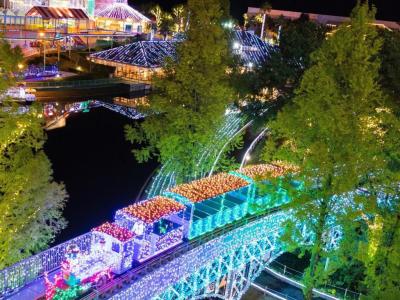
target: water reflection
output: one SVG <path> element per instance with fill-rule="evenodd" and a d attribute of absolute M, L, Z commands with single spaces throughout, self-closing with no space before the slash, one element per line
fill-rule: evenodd
<path fill-rule="evenodd" d="M 144 117 L 146 108 L 149 107 L 149 104 L 147 96 L 140 96 L 126 97 L 118 96 L 111 99 L 93 99 L 82 101 L 65 101 L 67 100 L 59 101 L 52 101 L 43 103 L 43 116 L 46 122 L 45 129 L 50 130 L 66 126 L 66 120 L 74 114 L 81 113 L 88 113 L 92 109 L 102 107 L 123 115 L 128 118 L 136 120 Z"/>

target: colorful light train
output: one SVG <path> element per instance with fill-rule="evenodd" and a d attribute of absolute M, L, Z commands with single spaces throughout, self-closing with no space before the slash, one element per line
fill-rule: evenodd
<path fill-rule="evenodd" d="M 274 192 L 274 201 L 271 201 L 271 193 L 267 194 L 260 192 L 259 185 L 255 183 L 260 179 L 267 182 L 272 178 L 280 177 L 290 170 L 289 166 L 265 164 L 247 167 L 235 172 L 222 173 L 185 184 L 179 185 L 167 191 L 161 196 L 139 202 L 118 210 L 112 223 L 107 222 L 91 230 L 90 251 L 82 254 L 78 246 L 72 245 L 66 250 L 66 257 L 61 266 L 61 272 L 54 277 L 54 284 L 46 275 L 46 300 L 60 298 L 66 293 L 79 295 L 82 291 L 103 285 L 113 277 L 124 273 L 133 267 L 150 259 L 185 241 L 193 239 L 240 219 L 247 215 L 257 213 L 257 206 L 266 209 L 281 205 L 289 200 L 288 196 L 284 190 L 278 187 Z"/>

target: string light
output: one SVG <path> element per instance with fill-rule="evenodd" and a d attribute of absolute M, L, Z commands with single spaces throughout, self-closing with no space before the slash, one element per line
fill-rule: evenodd
<path fill-rule="evenodd" d="M 91 230 L 94 232 L 101 232 L 111 236 L 122 242 L 126 242 L 134 237 L 134 233 L 114 223 L 111 223 L 107 222 Z"/>
<path fill-rule="evenodd" d="M 160 196 L 144 201 L 132 205 L 122 209 L 122 212 L 132 217 L 142 221 L 148 224 L 151 224 L 159 220 L 163 217 L 173 214 L 175 214 L 185 209 L 185 206 L 176 201 L 175 200 Z"/>
<path fill-rule="evenodd" d="M 185 197 L 194 203 L 203 201 L 207 199 L 213 198 L 220 195 L 240 188 L 248 185 L 248 182 L 238 177 L 225 173 L 222 173 L 209 177 L 198 180 L 190 182 L 192 183 L 183 184 L 171 189 L 171 192 L 181 195 Z"/>

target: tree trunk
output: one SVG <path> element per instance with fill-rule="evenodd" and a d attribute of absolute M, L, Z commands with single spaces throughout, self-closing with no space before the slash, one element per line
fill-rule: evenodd
<path fill-rule="evenodd" d="M 316 280 L 315 275 L 316 269 L 320 261 L 322 249 L 323 249 L 323 235 L 325 226 L 326 218 L 328 214 L 328 203 L 329 199 L 323 199 L 318 217 L 318 221 L 316 229 L 315 245 L 312 249 L 312 255 L 311 253 L 310 263 L 308 271 L 310 278 L 310 282 L 305 282 L 304 294 L 305 300 L 311 300 L 313 293 L 314 286 L 315 288 Z"/>

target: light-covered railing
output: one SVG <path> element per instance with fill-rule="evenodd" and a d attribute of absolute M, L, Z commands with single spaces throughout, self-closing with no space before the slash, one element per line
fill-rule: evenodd
<path fill-rule="evenodd" d="M 91 236 L 90 232 L 85 234 L 42 252 L 23 260 L 18 263 L 0 271 L 0 298 L 34 281 L 41 276 L 43 276 L 44 272 L 50 272 L 60 267 L 61 263 L 65 258 L 66 248 L 70 245 L 75 244 L 80 248 L 82 252 L 90 251 L 90 244 Z"/>
<path fill-rule="evenodd" d="M 54 80 L 50 81 L 34 82 L 26 82 L 26 86 L 28 87 L 35 88 L 58 87 L 87 87 L 105 85 L 121 83 L 123 82 L 121 79 L 117 78 L 101 78 L 103 79 L 85 80 L 80 80 L 62 81 Z"/>

